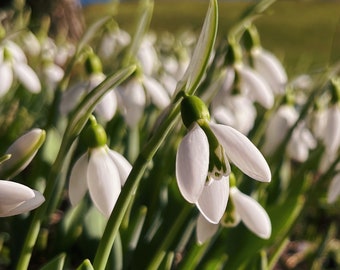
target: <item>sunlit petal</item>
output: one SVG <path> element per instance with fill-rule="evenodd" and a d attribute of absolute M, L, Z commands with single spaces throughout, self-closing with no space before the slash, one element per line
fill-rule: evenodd
<path fill-rule="evenodd" d="M 332 180 L 329 186 L 327 196 L 327 202 L 330 204 L 335 202 L 340 194 L 340 174 L 337 174 Z"/>
<path fill-rule="evenodd" d="M 121 186 L 123 186 L 124 185 L 127 178 L 130 173 L 132 166 L 124 156 L 123 156 L 119 153 L 113 150 L 109 149 L 108 148 L 108 153 L 111 158 L 114 162 L 118 170 L 120 178 Z"/>
<path fill-rule="evenodd" d="M 39 93 L 41 90 L 41 84 L 39 79 L 36 74 L 32 69 L 31 67 L 24 63 L 15 63 L 13 66 L 14 71 L 19 80 L 27 89 L 28 90 L 33 93 Z"/>
<path fill-rule="evenodd" d="M 151 77 L 145 76 L 143 78 L 143 83 L 145 88 L 147 92 L 150 96 L 152 101 L 158 108 L 163 109 L 169 105 L 170 101 L 170 99 L 165 89 L 161 84 Z"/>
<path fill-rule="evenodd" d="M 207 177 L 209 161 L 209 145 L 207 137 L 201 128 L 196 123 L 191 130 L 185 136 L 181 142 L 178 149 L 176 159 L 176 176 L 179 189 L 183 197 L 189 202 L 196 203 L 201 194 Z"/>
<path fill-rule="evenodd" d="M 269 84 L 272 90 L 276 94 L 283 94 L 285 86 L 287 82 L 287 75 L 280 61 L 276 57 L 276 56 L 269 52 L 261 48 L 257 48 L 254 50 L 252 50 L 252 55 L 254 60 L 254 64 L 256 71 L 262 75 Z"/>
<path fill-rule="evenodd" d="M 220 225 L 211 223 L 204 218 L 203 215 L 199 215 L 197 220 L 196 231 L 197 240 L 199 244 L 202 244 L 212 237 L 217 231 Z"/>
<path fill-rule="evenodd" d="M 223 177 L 219 180 L 213 180 L 209 185 L 205 185 L 200 197 L 196 205 L 200 211 L 203 216 L 210 222 L 215 224 L 219 223 L 226 209 L 229 193 L 229 177 Z"/>
<path fill-rule="evenodd" d="M 76 205 L 84 196 L 87 190 L 87 181 L 88 159 L 88 153 L 85 153 L 77 160 L 73 167 L 70 175 L 69 186 L 69 198 L 72 205 Z"/>
<path fill-rule="evenodd" d="M 336 104 L 329 108 L 327 118 L 327 123 L 325 133 L 325 137 L 324 139 L 325 143 L 327 152 L 336 152 L 340 145 L 340 106 L 337 105 L 339 104 Z"/>
<path fill-rule="evenodd" d="M 268 165 L 266 161 L 261 153 L 256 147 L 246 136 L 234 129 L 228 126 L 211 123 L 210 122 L 210 126 L 213 131 L 224 148 L 224 149 L 229 160 L 233 163 L 246 174 L 254 179 L 264 182 L 271 182 L 271 173 Z"/>
<path fill-rule="evenodd" d="M 89 159 L 87 179 L 90 195 L 95 205 L 98 209 L 104 216 L 109 217 L 114 207 L 119 195 L 121 190 L 121 186 L 119 178 L 119 173 L 114 163 L 108 154 L 105 148 L 103 147 L 101 148 L 91 149 L 90 160 Z"/>
<path fill-rule="evenodd" d="M 0 97 L 1 97 L 7 93 L 11 86 L 13 81 L 13 73 L 11 69 L 10 64 L 5 62 L 1 63 L 0 61 L 0 76 L 1 80 L 0 87 Z"/>
<path fill-rule="evenodd" d="M 19 183 L 14 182 L 10 181 L 0 180 L 0 205 L 8 204 L 8 205 L 21 203 L 20 202 L 28 200 L 34 197 L 34 193 L 33 190 L 26 186 Z"/>
<path fill-rule="evenodd" d="M 7 212 L 5 215 L 1 215 L 0 213 L 0 216 L 4 217 L 7 216 L 11 216 L 16 215 L 30 211 L 40 206 L 45 200 L 44 196 L 40 193 L 37 191 L 33 190 L 34 195 L 33 198 L 31 198 L 20 204 L 16 207 Z"/>
<path fill-rule="evenodd" d="M 103 96 L 102 100 L 98 103 L 94 111 L 106 121 L 108 121 L 112 119 L 116 112 L 117 106 L 117 98 L 115 93 L 111 90 Z"/>
<path fill-rule="evenodd" d="M 239 191 L 235 186 L 230 189 L 230 195 L 235 207 L 236 211 L 240 215 L 241 219 L 248 228 L 250 230 L 257 235 L 262 238 L 267 239 L 271 236 L 271 223 L 268 215 L 261 205 L 255 200 L 249 196 L 246 195 Z"/>
<path fill-rule="evenodd" d="M 241 67 L 237 69 L 240 75 L 241 81 L 241 86 L 242 90 L 245 90 L 246 94 L 255 101 L 256 101 L 264 107 L 268 109 L 272 107 L 274 103 L 274 98 L 273 94 L 265 80 L 258 74 L 256 72 L 245 66 L 241 66 Z"/>

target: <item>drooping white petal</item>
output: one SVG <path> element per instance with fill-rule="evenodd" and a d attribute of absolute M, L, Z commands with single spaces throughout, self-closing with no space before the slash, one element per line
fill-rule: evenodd
<path fill-rule="evenodd" d="M 112 90 L 111 90 L 103 96 L 102 100 L 98 103 L 95 109 L 95 112 L 99 115 L 106 121 L 108 121 L 112 119 L 116 112 L 117 106 L 117 98 L 115 92 Z"/>
<path fill-rule="evenodd" d="M 327 202 L 330 204 L 334 203 L 337 199 L 340 194 L 340 174 L 338 173 L 332 180 L 329 186 L 327 194 Z"/>
<path fill-rule="evenodd" d="M 268 51 L 261 48 L 257 48 L 252 50 L 252 54 L 255 68 L 258 73 L 262 75 L 269 84 L 272 90 L 276 94 L 283 94 L 285 86 L 287 82 L 287 75 L 280 61 L 273 54 Z"/>
<path fill-rule="evenodd" d="M 81 99 L 86 90 L 87 84 L 87 83 L 82 82 L 74 85 L 65 91 L 62 96 L 59 108 L 59 110 L 62 115 L 66 115 L 73 110 Z"/>
<path fill-rule="evenodd" d="M 152 77 L 144 76 L 143 78 L 143 82 L 145 89 L 150 96 L 152 101 L 159 109 L 163 109 L 169 105 L 170 101 L 170 99 L 166 91 L 162 85 L 154 79 Z"/>
<path fill-rule="evenodd" d="M 195 124 L 191 130 L 185 135 L 178 148 L 176 158 L 176 176 L 179 189 L 183 197 L 190 203 L 196 203 L 203 190 L 208 172 L 209 160 L 209 145 L 208 140 L 203 130 L 196 124 Z"/>
<path fill-rule="evenodd" d="M 23 213 L 31 210 L 39 206 L 45 200 L 42 194 L 26 186 L 19 183 L 8 181 L 0 180 L 0 217 L 4 217 L 11 216 Z"/>
<path fill-rule="evenodd" d="M 263 152 L 266 154 L 272 154 L 283 140 L 285 137 L 289 129 L 295 122 L 298 118 L 298 114 L 296 110 L 293 106 L 287 105 L 282 105 L 277 111 L 269 121 L 266 129 L 265 138 L 266 138 L 263 147 Z"/>
<path fill-rule="evenodd" d="M 135 127 L 138 123 L 142 116 L 144 109 L 146 101 L 145 94 L 144 90 L 140 82 L 136 79 L 132 79 L 124 86 L 118 88 L 118 92 L 124 105 L 124 112 L 123 110 L 124 117 L 129 127 Z"/>
<path fill-rule="evenodd" d="M 0 87 L 0 98 L 7 93 L 11 86 L 13 82 L 13 73 L 10 64 L 5 62 L 1 63 L 0 61 L 0 76 L 1 80 Z"/>
<path fill-rule="evenodd" d="M 7 50 L 9 51 L 11 56 L 15 62 L 18 62 L 27 63 L 27 59 L 25 54 L 21 48 L 14 42 L 8 39 L 4 41 L 4 45 Z"/>
<path fill-rule="evenodd" d="M 254 233 L 260 237 L 266 239 L 270 238 L 271 232 L 271 223 L 268 215 L 261 205 L 257 201 L 243 193 L 239 191 L 235 186 L 230 189 L 230 195 L 235 207 L 236 211 L 240 215 L 241 219 L 248 228 Z"/>
<path fill-rule="evenodd" d="M 229 193 L 229 177 L 224 176 L 219 180 L 213 180 L 209 185 L 205 185 L 197 203 L 195 204 L 200 211 L 203 216 L 210 222 L 215 224 L 219 223 L 226 209 Z"/>
<path fill-rule="evenodd" d="M 196 231 L 197 240 L 199 244 L 202 244 L 212 237 L 217 231 L 219 227 L 219 224 L 215 224 L 211 223 L 204 218 L 203 215 L 199 215 L 197 220 Z"/>
<path fill-rule="evenodd" d="M 239 72 L 241 81 L 241 89 L 252 99 L 260 104 L 265 108 L 268 109 L 272 107 L 274 103 L 274 98 L 273 94 L 265 80 L 257 73 L 251 69 L 245 66 L 240 66 L 242 67 L 237 67 L 237 71 Z"/>
<path fill-rule="evenodd" d="M 333 106 L 328 109 L 327 119 L 327 123 L 325 132 L 324 143 L 325 143 L 327 152 L 336 152 L 340 145 L 340 107 L 338 104 L 334 104 Z"/>
<path fill-rule="evenodd" d="M 127 178 L 131 171 L 132 167 L 128 160 L 123 156 L 119 153 L 113 150 L 109 149 L 108 150 L 109 155 L 114 162 L 117 168 L 119 173 L 121 186 L 123 186 L 124 185 Z"/>
<path fill-rule="evenodd" d="M 233 163 L 246 174 L 254 179 L 264 182 L 271 182 L 271 174 L 270 169 L 266 161 L 260 151 L 256 147 L 246 136 L 234 129 L 228 126 L 211 123 L 210 122 L 210 126 L 216 136 L 223 147 L 229 160 Z"/>
<path fill-rule="evenodd" d="M 25 87 L 28 90 L 33 93 L 39 93 L 41 90 L 41 85 L 40 81 L 38 77 L 31 67 L 24 63 L 19 63 L 19 62 L 13 64 L 13 69 L 15 74 L 19 80 Z"/>
<path fill-rule="evenodd" d="M 9 181 L 1 180 L 0 181 L 0 205 L 9 204 L 9 205 L 13 204 L 17 204 L 23 201 L 29 200 L 30 199 L 34 197 L 34 193 L 33 190 L 26 186 L 19 183 Z"/>
<path fill-rule="evenodd" d="M 98 209 L 104 216 L 109 217 L 114 207 L 120 193 L 121 189 L 121 185 L 120 180 L 119 173 L 114 163 L 107 152 L 106 147 L 101 147 L 99 148 L 91 149 L 91 152 L 88 166 L 87 175 L 88 185 L 91 198 L 93 202 Z"/>
<path fill-rule="evenodd" d="M 79 202 L 84 196 L 88 188 L 87 180 L 88 162 L 88 157 L 89 159 L 88 153 L 85 153 L 77 160 L 73 167 L 71 171 L 69 183 L 69 198 L 72 205 L 75 205 L 79 203 Z"/>
<path fill-rule="evenodd" d="M 0 216 L 4 217 L 7 216 L 11 216 L 16 215 L 30 211 L 40 206 L 45 200 L 44 196 L 39 192 L 34 190 L 33 189 L 34 197 L 29 199 L 13 208 L 4 215 L 0 215 Z"/>

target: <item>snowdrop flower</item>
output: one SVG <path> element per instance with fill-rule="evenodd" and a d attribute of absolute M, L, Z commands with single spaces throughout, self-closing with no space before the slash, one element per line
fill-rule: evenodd
<path fill-rule="evenodd" d="M 101 72 L 102 68 L 99 58 L 92 53 L 87 60 L 86 64 L 88 74 L 90 74 L 88 82 L 81 82 L 73 86 L 64 92 L 62 98 L 59 109 L 61 114 L 66 115 L 73 110 L 75 105 L 79 103 L 82 98 L 96 87 L 105 80 L 106 76 Z M 108 121 L 112 119 L 116 112 L 117 106 L 117 95 L 113 89 L 107 92 L 103 97 L 101 101 L 95 106 L 95 111 L 103 120 Z"/>
<path fill-rule="evenodd" d="M 265 239 L 269 239 L 272 230 L 271 226 L 271 222 L 269 216 L 260 204 L 256 200 L 249 196 L 243 193 L 236 187 L 232 186 L 230 189 L 230 199 L 232 204 L 234 208 L 233 217 L 233 222 L 231 225 L 230 223 L 224 224 L 223 218 L 220 223 L 223 226 L 236 226 L 241 220 L 247 228 L 259 237 Z M 201 214 L 197 221 L 196 235 L 197 237 L 198 243 L 202 244 L 214 235 L 218 231 L 219 224 L 214 224 L 205 219 Z M 224 215 L 228 215 L 227 211 Z"/>
<path fill-rule="evenodd" d="M 0 177 L 6 179 L 11 178 L 18 174 L 28 166 L 45 140 L 46 133 L 43 129 L 35 128 L 26 133 L 20 137 L 7 149 L 6 154 L 10 155 L 10 158 L 0 164 Z"/>
<path fill-rule="evenodd" d="M 129 44 L 131 40 L 130 34 L 127 32 L 117 27 L 112 31 L 108 32 L 107 32 L 103 35 L 99 48 L 99 54 L 102 58 L 103 59 L 108 59 L 106 60 L 112 59 L 113 54 L 118 54 L 121 50 Z"/>
<path fill-rule="evenodd" d="M 257 115 L 255 107 L 251 101 L 247 97 L 240 95 L 229 95 L 225 97 L 225 102 L 217 107 L 212 109 L 212 116 L 217 122 L 222 124 L 231 126 L 245 135 L 249 133 L 253 126 Z"/>
<path fill-rule="evenodd" d="M 32 93 L 39 93 L 41 90 L 41 86 L 40 81 L 36 74 L 31 67 L 27 64 L 27 60 L 25 55 L 19 46 L 18 46 L 13 42 L 6 40 L 0 47 L 0 75 L 1 79 L 0 90 L 0 97 L 6 94 L 9 90 L 12 85 L 15 78 L 28 90 Z"/>
<path fill-rule="evenodd" d="M 237 88 L 239 92 L 245 95 L 265 108 L 268 109 L 272 107 L 274 103 L 274 96 L 267 82 L 261 75 L 251 68 L 242 63 L 242 56 L 240 47 L 234 43 L 230 45 L 229 50 L 227 56 L 226 55 L 227 69 L 226 74 L 228 74 L 229 78 L 234 78 L 234 82 L 232 86 Z"/>
<path fill-rule="evenodd" d="M 285 104 L 280 107 L 269 120 L 267 126 L 265 133 L 265 141 L 262 149 L 265 155 L 269 155 L 274 153 L 277 148 L 284 139 L 287 133 L 297 120 L 299 115 L 295 108 L 289 104 Z"/>
<path fill-rule="evenodd" d="M 12 216 L 27 212 L 32 210 L 40 206 L 45 200 L 43 195 L 37 191 L 30 188 L 24 185 L 10 181 L 0 180 L 0 217 L 5 217 Z"/>
<path fill-rule="evenodd" d="M 254 69 L 264 78 L 269 85 L 274 94 L 283 94 L 288 80 L 286 72 L 284 68 L 281 63 L 274 54 L 266 50 L 261 46 L 260 41 L 259 35 L 256 28 L 251 24 L 246 30 L 244 34 L 245 44 L 246 49 L 250 52 L 250 55 Z"/>
<path fill-rule="evenodd" d="M 129 127 L 132 128 L 136 126 L 139 122 L 143 115 L 147 102 L 148 97 L 153 105 L 154 104 L 158 109 L 163 109 L 170 104 L 170 98 L 167 92 L 163 86 L 156 80 L 149 76 L 141 75 L 140 77 L 136 76 L 126 83 L 116 88 L 119 95 L 120 100 L 119 105 L 126 122 Z"/>
<path fill-rule="evenodd" d="M 69 197 L 72 205 L 76 205 L 85 196 L 87 189 L 94 204 L 105 217 L 109 217 L 114 207 L 120 193 L 121 189 L 125 182 L 131 170 L 131 165 L 121 154 L 108 148 L 106 144 L 106 134 L 102 126 L 96 123 L 94 117 L 90 118 L 91 124 L 85 131 L 85 140 L 89 145 L 88 151 L 79 158 L 74 165 L 71 171 L 69 183 Z"/>
<path fill-rule="evenodd" d="M 228 126 L 209 122 L 209 113 L 207 108 L 203 102 L 197 97 L 193 96 L 187 96 L 183 98 L 181 105 L 181 113 L 183 122 L 189 131 L 182 140 L 177 151 L 176 162 L 176 176 L 179 189 L 183 197 L 190 203 L 197 203 L 201 196 L 205 185 L 209 185 L 211 179 L 218 180 L 229 175 L 230 169 L 229 160 L 249 176 L 259 181 L 268 182 L 271 180 L 271 173 L 267 163 L 261 153 L 251 142 L 246 136 L 234 129 Z"/>
<path fill-rule="evenodd" d="M 298 125 L 294 130 L 291 138 L 288 144 L 288 148 L 287 150 L 289 157 L 296 161 L 301 162 L 302 162 L 306 161 L 309 155 L 309 151 L 310 149 L 314 149 L 317 145 L 317 141 L 315 139 L 312 134 L 306 126 L 304 122 L 302 122 L 298 124 Z"/>

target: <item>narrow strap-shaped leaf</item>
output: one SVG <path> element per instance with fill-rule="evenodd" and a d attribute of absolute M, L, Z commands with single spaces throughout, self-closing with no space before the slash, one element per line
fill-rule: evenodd
<path fill-rule="evenodd" d="M 177 94 L 179 91 L 183 90 L 191 95 L 194 93 L 202 79 L 208 65 L 209 60 L 215 43 L 218 25 L 218 6 L 216 0 L 211 0 L 209 6 L 201 32 L 195 49 L 191 60 L 187 69 L 181 80 L 177 85 L 175 93 Z"/>

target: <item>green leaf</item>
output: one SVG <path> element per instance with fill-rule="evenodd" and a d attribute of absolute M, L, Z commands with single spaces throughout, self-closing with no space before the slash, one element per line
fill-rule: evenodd
<path fill-rule="evenodd" d="M 211 0 L 209 6 L 201 32 L 195 49 L 192 58 L 186 71 L 181 80 L 177 85 L 175 93 L 177 93 L 182 90 L 191 95 L 194 93 L 202 79 L 205 72 L 215 43 L 218 25 L 218 6 L 216 0 Z"/>
<path fill-rule="evenodd" d="M 62 270 L 65 262 L 66 254 L 64 253 L 62 253 L 56 257 L 42 267 L 40 270 Z"/>
<path fill-rule="evenodd" d="M 82 263 L 76 270 L 94 270 L 94 269 L 89 259 L 85 259 Z"/>
<path fill-rule="evenodd" d="M 136 55 L 143 38 L 148 29 L 152 17 L 153 11 L 153 1 L 151 0 L 144 0 L 140 2 L 140 5 L 138 9 L 140 10 L 140 14 L 136 23 L 136 29 L 131 43 L 126 54 L 123 62 L 123 66 L 125 66 L 130 63 L 131 59 L 132 58 Z"/>

